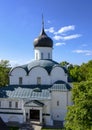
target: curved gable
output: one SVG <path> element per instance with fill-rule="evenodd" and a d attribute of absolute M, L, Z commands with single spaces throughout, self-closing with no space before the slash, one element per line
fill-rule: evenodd
<path fill-rule="evenodd" d="M 61 66 L 54 66 L 50 74 L 51 74 L 52 79 L 52 83 L 53 83 L 58 80 L 68 81 L 67 80 L 67 75 L 64 70 Z"/>
<path fill-rule="evenodd" d="M 36 71 L 35 75 L 37 72 L 37 68 L 38 70 L 38 71 L 43 72 L 44 70 L 45 75 L 47 73 L 49 75 L 48 71 L 43 67 L 41 66 L 36 66 L 32 67 L 29 71 L 29 73 L 28 74 L 29 76 L 32 71 Z M 45 74 L 45 72 L 46 72 L 46 73 Z"/>
<path fill-rule="evenodd" d="M 20 67 L 16 67 L 11 70 L 9 74 L 10 76 L 13 75 L 27 75 L 27 72 L 23 67 L 19 66 Z"/>
<path fill-rule="evenodd" d="M 44 69 L 47 73 L 49 75 L 51 71 L 51 68 L 49 67 L 38 66 L 40 65 L 36 66 L 35 66 L 30 69 L 28 74 L 30 74 L 30 73 L 33 69 L 38 67 Z"/>
<path fill-rule="evenodd" d="M 52 71 L 51 69 L 51 74 L 56 72 L 56 73 L 60 72 L 59 73 L 61 72 L 63 75 L 65 73 L 64 69 L 60 66 L 59 65 L 57 66 L 53 66 Z"/>

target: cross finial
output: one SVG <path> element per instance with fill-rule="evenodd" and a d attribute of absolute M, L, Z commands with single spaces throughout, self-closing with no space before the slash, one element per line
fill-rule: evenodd
<path fill-rule="evenodd" d="M 44 29 L 44 18 L 42 13 L 42 29 Z"/>

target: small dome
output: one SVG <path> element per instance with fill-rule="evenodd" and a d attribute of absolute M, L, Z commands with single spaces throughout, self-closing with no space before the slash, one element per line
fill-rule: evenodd
<path fill-rule="evenodd" d="M 43 28 L 40 36 L 34 40 L 34 47 L 51 47 L 52 49 L 53 45 L 53 42 L 51 38 L 47 36 L 46 32 L 45 34 L 44 28 Z"/>

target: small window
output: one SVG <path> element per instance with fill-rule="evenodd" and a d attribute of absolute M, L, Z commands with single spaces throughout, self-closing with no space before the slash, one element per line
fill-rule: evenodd
<path fill-rule="evenodd" d="M 57 106 L 59 106 L 59 101 L 57 101 Z"/>
<path fill-rule="evenodd" d="M 41 77 L 37 77 L 37 84 L 40 85 L 41 83 Z"/>
<path fill-rule="evenodd" d="M 59 118 L 59 115 L 57 115 L 57 118 Z"/>
<path fill-rule="evenodd" d="M 18 102 L 15 102 L 15 108 L 18 108 Z"/>
<path fill-rule="evenodd" d="M 48 59 L 50 59 L 50 53 L 48 53 Z"/>
<path fill-rule="evenodd" d="M 9 108 L 13 107 L 12 106 L 12 102 L 10 100 L 9 102 Z"/>
<path fill-rule="evenodd" d="M 41 59 L 43 59 L 43 53 L 41 53 Z"/>
<path fill-rule="evenodd" d="M 1 107 L 1 100 L 0 102 L 0 109 Z"/>
<path fill-rule="evenodd" d="M 23 80 L 22 77 L 19 77 L 19 85 L 22 85 Z"/>

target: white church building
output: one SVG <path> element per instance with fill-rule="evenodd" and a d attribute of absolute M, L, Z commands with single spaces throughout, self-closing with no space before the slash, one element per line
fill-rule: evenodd
<path fill-rule="evenodd" d="M 9 122 L 12 121 L 22 123 L 27 121 L 28 120 L 35 120 L 41 122 L 39 123 L 43 123 L 43 122 L 47 125 L 53 125 L 53 120 L 60 121 L 64 121 L 67 111 L 67 106 L 71 105 L 72 101 L 71 100 L 71 86 L 69 82 L 68 81 L 68 76 L 66 68 L 63 67 L 58 63 L 52 59 L 53 43 L 52 39 L 46 35 L 44 28 L 44 23 L 42 27 L 41 34 L 34 41 L 34 48 L 35 60 L 31 62 L 28 64 L 23 65 L 12 68 L 9 74 L 9 77 L 10 83 L 8 86 L 4 87 L 0 87 L 0 116 L 5 122 Z"/>

